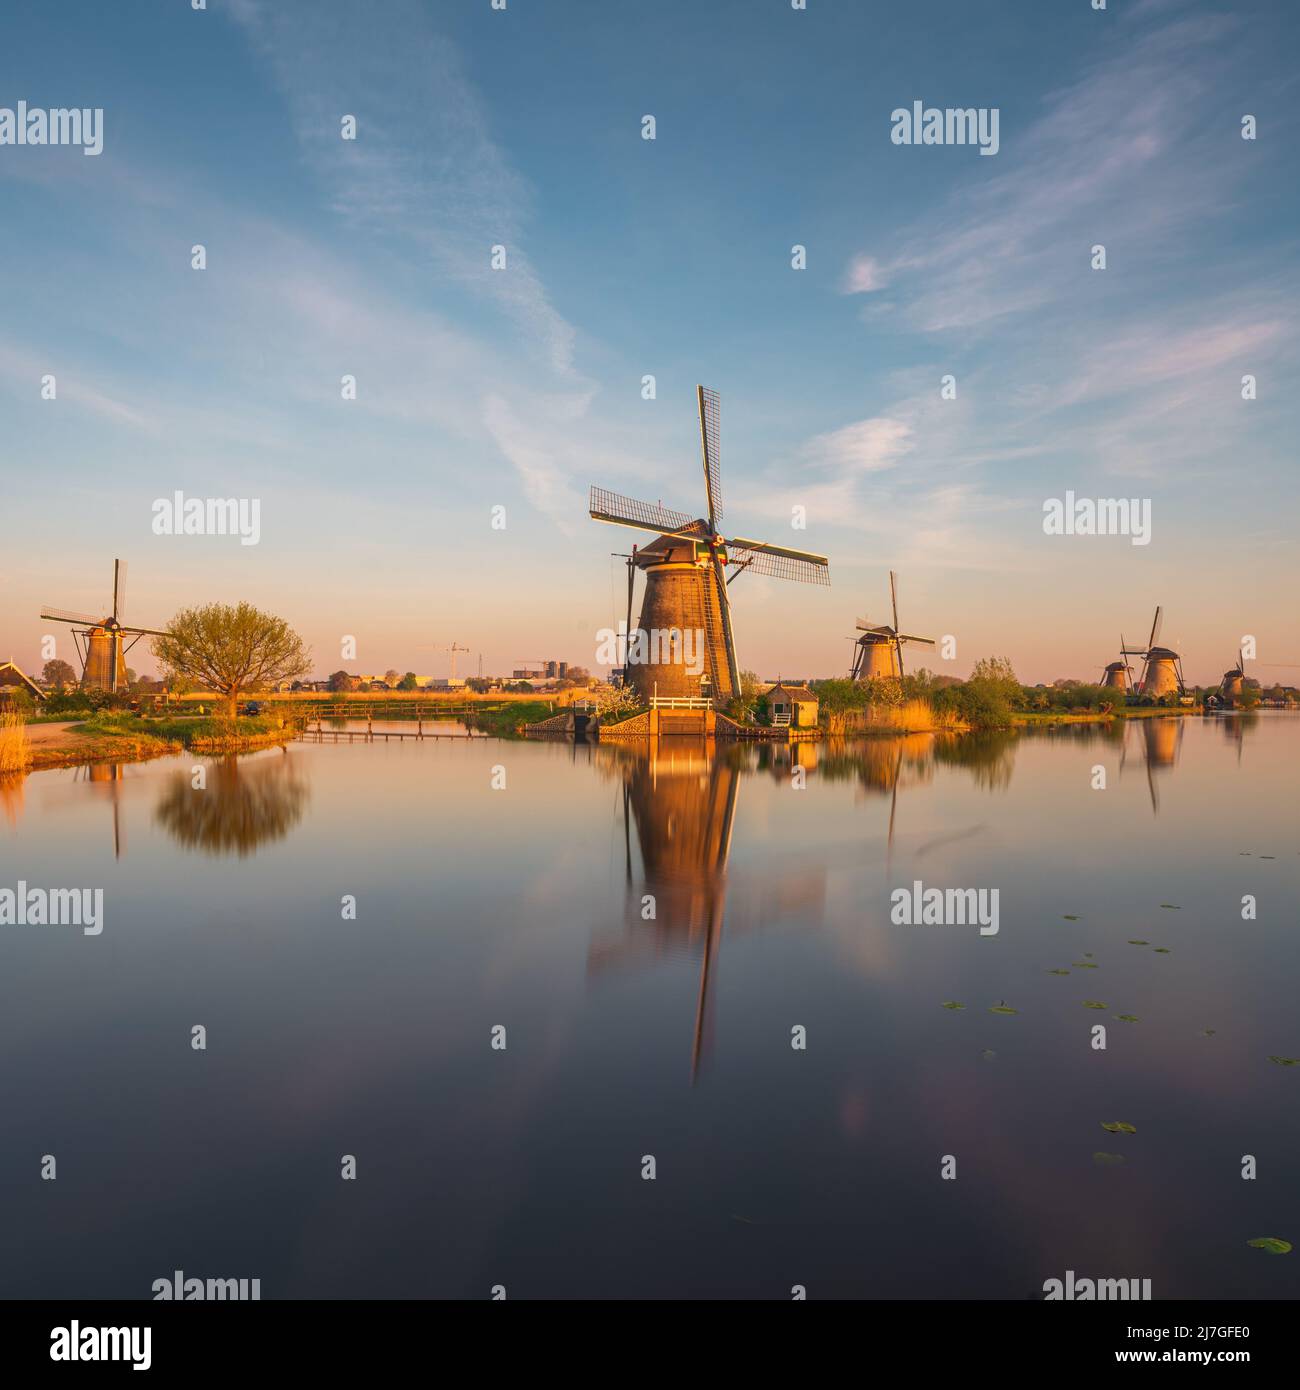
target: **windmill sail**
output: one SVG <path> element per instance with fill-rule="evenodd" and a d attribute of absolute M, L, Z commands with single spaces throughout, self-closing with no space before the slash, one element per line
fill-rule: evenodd
<path fill-rule="evenodd" d="M 709 525 L 714 531 L 722 515 L 722 498 L 720 474 L 720 398 L 717 392 L 703 386 L 697 387 Z"/>

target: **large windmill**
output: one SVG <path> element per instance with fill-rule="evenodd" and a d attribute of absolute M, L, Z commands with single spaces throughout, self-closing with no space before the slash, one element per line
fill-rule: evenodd
<path fill-rule="evenodd" d="M 699 385 L 697 393 L 708 516 L 698 518 L 592 487 L 589 508 L 592 519 L 658 533 L 657 539 L 636 550 L 633 564 L 645 574 L 646 582 L 637 634 L 629 633 L 628 681 L 647 702 L 652 697 L 707 697 L 722 705 L 738 695 L 740 687 L 725 568 L 731 565 L 737 574 L 747 570 L 789 580 L 828 584 L 828 560 L 822 556 L 746 538 L 725 538 L 717 528 L 722 515 L 720 476 L 720 405 L 718 393 Z M 682 634 L 703 634 L 703 664 L 684 648 Z"/>
<path fill-rule="evenodd" d="M 902 646 L 909 641 L 933 646 L 935 640 L 899 632 L 896 575 L 891 569 L 890 580 L 893 626 L 872 623 L 867 619 L 859 619 L 855 625 L 862 635 L 853 639 L 855 646 L 851 675 L 854 680 L 903 676 Z"/>
<path fill-rule="evenodd" d="M 1137 689 L 1142 696 L 1157 699 L 1168 693 L 1183 695 L 1185 688 L 1181 668 L 1181 656 L 1171 648 L 1157 646 L 1162 620 L 1162 608 L 1158 606 L 1155 612 L 1150 636 L 1145 649 L 1130 649 L 1122 645 L 1121 656 L 1138 655 L 1143 657 L 1142 673 Z"/>
<path fill-rule="evenodd" d="M 110 614 L 99 617 L 52 607 L 43 608 L 41 618 L 71 624 L 78 652 L 83 664 L 82 687 L 114 691 L 127 684 L 125 655 L 142 636 L 166 636 L 165 631 L 125 624 L 122 620 L 125 604 L 127 562 L 114 559 L 113 607 Z"/>

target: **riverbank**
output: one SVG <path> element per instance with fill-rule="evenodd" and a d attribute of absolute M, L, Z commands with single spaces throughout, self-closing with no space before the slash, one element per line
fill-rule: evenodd
<path fill-rule="evenodd" d="M 276 716 L 241 717 L 235 721 L 212 717 L 180 717 L 151 719 L 125 713 L 101 713 L 83 721 L 34 723 L 26 726 L 30 771 L 107 761 L 142 761 L 190 749 L 199 753 L 247 752 L 283 743 L 294 737 L 296 727 Z"/>

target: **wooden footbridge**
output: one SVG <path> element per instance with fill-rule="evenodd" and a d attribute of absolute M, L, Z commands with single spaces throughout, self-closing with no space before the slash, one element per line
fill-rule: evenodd
<path fill-rule="evenodd" d="M 295 712 L 300 719 L 298 740 L 312 742 L 349 742 L 451 740 L 481 739 L 489 736 L 469 727 L 453 732 L 437 727 L 463 720 L 472 713 L 488 707 L 482 704 L 455 705 L 444 702 L 379 701 L 313 702 L 298 706 Z M 374 729 L 375 720 L 391 722 L 415 723 L 415 729 Z M 359 725 L 364 720 L 365 727 L 326 727 L 326 723 Z"/>

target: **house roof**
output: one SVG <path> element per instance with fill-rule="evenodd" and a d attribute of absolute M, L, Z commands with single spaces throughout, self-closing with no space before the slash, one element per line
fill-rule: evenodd
<path fill-rule="evenodd" d="M 805 685 L 788 685 L 778 681 L 767 693 L 768 697 L 780 694 L 793 703 L 818 703 L 818 696 Z"/>
<path fill-rule="evenodd" d="M 36 698 L 43 701 L 47 698 L 46 693 L 29 678 L 13 661 L 10 660 L 0 664 L 0 687 L 11 686 L 26 686 Z"/>

